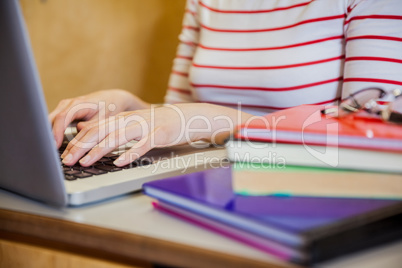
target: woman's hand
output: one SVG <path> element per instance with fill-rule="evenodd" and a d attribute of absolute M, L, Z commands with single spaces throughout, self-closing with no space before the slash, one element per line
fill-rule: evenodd
<path fill-rule="evenodd" d="M 96 92 L 75 98 L 62 100 L 58 105 L 55 110 L 50 113 L 49 118 L 52 125 L 53 132 L 58 149 L 61 146 L 65 131 L 69 124 L 76 120 L 80 121 L 77 125 L 78 130 L 82 129 L 106 118 L 128 110 L 145 109 L 151 106 L 137 97 L 126 91 L 117 89 L 113 89 L 111 90 L 105 90 Z"/>
<path fill-rule="evenodd" d="M 123 145 L 130 141 L 134 140 L 138 141 L 134 146 L 120 156 L 114 163 L 117 167 L 127 165 L 153 148 L 158 147 L 163 147 L 188 143 L 201 140 L 217 143 L 227 136 L 234 128 L 237 125 L 244 122 L 253 116 L 233 109 L 210 104 L 198 103 L 189 103 L 187 104 L 169 105 L 161 107 L 121 113 L 101 121 L 86 125 L 69 144 L 62 156 L 64 165 L 74 165 L 79 159 L 82 166 L 90 166 L 103 156 L 112 151 L 119 146 Z"/>

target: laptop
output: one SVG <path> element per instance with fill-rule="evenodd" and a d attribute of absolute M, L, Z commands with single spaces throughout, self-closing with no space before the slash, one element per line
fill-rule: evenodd
<path fill-rule="evenodd" d="M 209 168 L 225 158 L 225 150 L 217 148 L 206 148 L 196 149 L 192 146 L 178 146 L 170 148 L 153 150 L 137 161 L 122 169 L 116 167 L 111 164 L 116 157 L 116 154 L 109 154 L 89 170 L 78 166 L 70 167 L 62 166 L 59 153 L 56 147 L 48 118 L 48 113 L 38 73 L 35 64 L 27 33 L 18 0 L 0 0 L 0 7 L 0 167 L 0 188 L 55 206 L 80 205 L 95 202 L 127 193 L 140 190 L 144 182 L 155 180 Z"/>

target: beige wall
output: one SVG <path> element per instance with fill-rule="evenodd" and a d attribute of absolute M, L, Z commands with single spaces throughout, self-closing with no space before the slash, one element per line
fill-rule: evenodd
<path fill-rule="evenodd" d="M 36 60 L 49 109 L 53 109 L 60 99 L 80 95 L 101 89 L 112 88 L 123 88 L 135 93 L 144 99 L 151 102 L 161 102 L 167 86 L 167 82 L 176 48 L 185 4 L 185 0 L 20 0 L 30 36 Z"/>

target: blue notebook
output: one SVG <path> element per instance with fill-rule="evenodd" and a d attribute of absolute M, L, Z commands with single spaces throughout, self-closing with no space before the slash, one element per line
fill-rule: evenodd
<path fill-rule="evenodd" d="M 196 224 L 256 247 L 284 259 L 299 263 L 313 263 L 402 237 L 402 200 L 380 199 L 352 198 L 290 196 L 267 195 L 263 196 L 250 196 L 235 193 L 232 186 L 232 169 L 228 168 L 213 169 L 147 183 L 143 185 L 144 193 L 155 198 L 160 202 L 154 206 L 161 210 Z"/>

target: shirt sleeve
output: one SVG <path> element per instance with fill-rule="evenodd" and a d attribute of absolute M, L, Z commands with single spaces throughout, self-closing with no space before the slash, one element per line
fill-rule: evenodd
<path fill-rule="evenodd" d="M 199 42 L 199 34 L 200 30 L 199 21 L 197 18 L 198 10 L 198 1 L 194 0 L 187 0 L 182 29 L 181 33 L 179 36 L 179 44 L 177 50 L 176 56 L 173 62 L 172 71 L 170 75 L 167 92 L 165 96 L 165 103 L 174 104 L 174 103 L 193 102 L 194 100 L 193 95 L 193 91 L 190 85 L 189 78 L 189 72 L 196 49 Z"/>
<path fill-rule="evenodd" d="M 358 90 L 370 87 L 379 87 L 386 90 L 391 90 L 397 87 L 402 87 L 402 0 L 348 0 L 348 5 L 346 15 L 346 20 L 344 25 L 345 39 L 345 56 L 343 89 L 342 98 Z"/>

